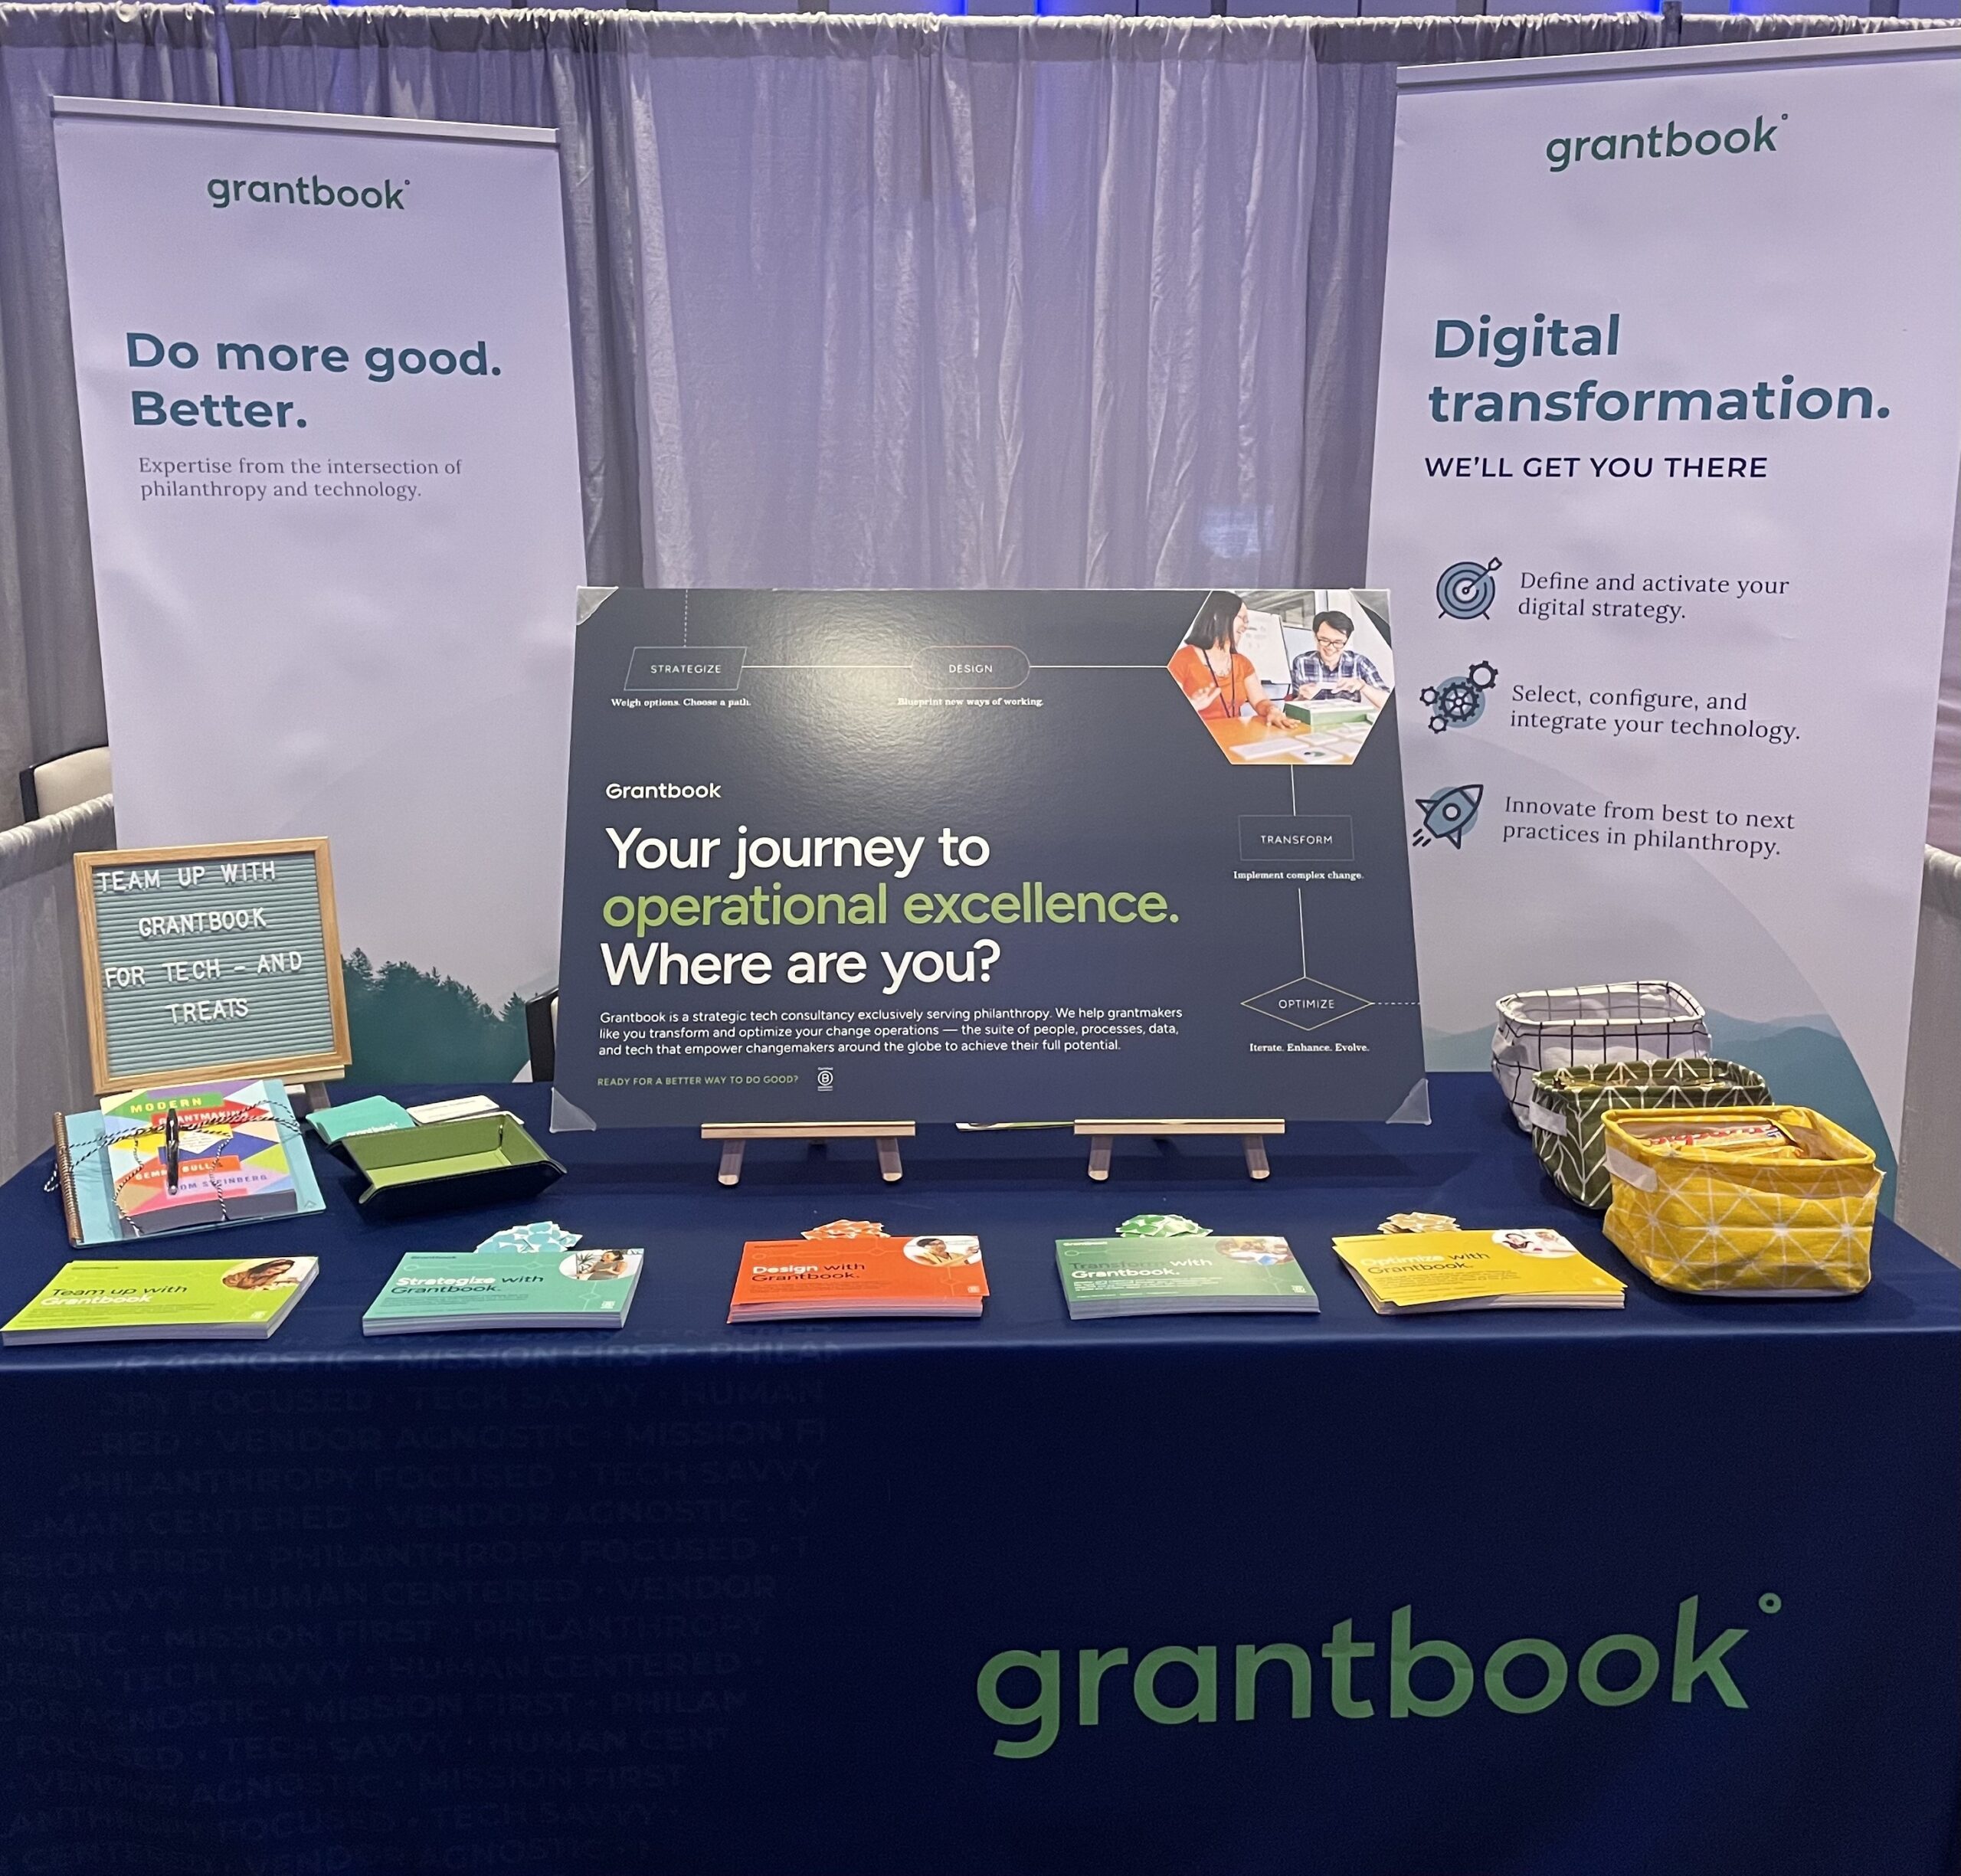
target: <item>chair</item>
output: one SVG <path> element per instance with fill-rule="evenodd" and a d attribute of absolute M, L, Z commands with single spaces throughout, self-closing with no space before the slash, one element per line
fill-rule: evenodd
<path fill-rule="evenodd" d="M 535 1083 L 548 1083 L 555 1078 L 555 1036 L 558 996 L 555 987 L 528 1000 L 524 1005 L 532 1081 Z"/>
<path fill-rule="evenodd" d="M 111 792 L 110 754 L 106 745 L 95 745 L 51 758 L 19 771 L 19 784 L 24 820 L 33 821 Z"/>

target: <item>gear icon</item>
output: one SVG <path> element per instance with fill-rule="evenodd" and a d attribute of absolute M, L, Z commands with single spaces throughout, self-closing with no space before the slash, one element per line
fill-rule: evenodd
<path fill-rule="evenodd" d="M 1486 692 L 1494 686 L 1498 674 L 1495 666 L 1481 659 L 1473 663 L 1465 675 L 1451 676 L 1437 685 L 1425 687 L 1419 694 L 1422 702 L 1432 709 L 1428 725 L 1434 734 L 1475 723 L 1484 713 Z"/>

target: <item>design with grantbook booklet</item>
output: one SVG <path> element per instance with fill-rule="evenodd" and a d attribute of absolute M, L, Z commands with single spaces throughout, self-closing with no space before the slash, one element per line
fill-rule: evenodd
<path fill-rule="evenodd" d="M 71 1261 L 30 1304 L 0 1330 L 0 1340 L 10 1346 L 105 1341 L 266 1338 L 275 1332 L 315 1278 L 319 1260 L 308 1256 L 241 1261 L 237 1259 Z"/>
<path fill-rule="evenodd" d="M 57 1171 L 70 1242 L 77 1246 L 121 1242 L 322 1210 L 322 1198 L 299 1134 L 283 1085 L 270 1080 L 233 1080 L 131 1091 L 104 1098 L 96 1112 L 56 1116 Z"/>
<path fill-rule="evenodd" d="M 418 1333 L 561 1328 L 614 1330 L 623 1325 L 633 1300 L 643 1261 L 641 1249 L 575 1249 L 561 1257 L 526 1252 L 430 1252 L 408 1253 L 362 1319 L 364 1336 Z"/>
<path fill-rule="evenodd" d="M 1284 1238 L 1269 1236 L 1216 1236 L 1193 1229 L 1167 1236 L 1157 1230 L 1105 1238 L 1058 1240 L 1057 1262 L 1071 1320 L 1194 1313 L 1318 1312 L 1318 1299 Z"/>
<path fill-rule="evenodd" d="M 728 1318 L 730 1322 L 862 1317 L 978 1317 L 989 1291 L 977 1238 L 971 1236 L 890 1236 L 870 1220 L 839 1220 L 807 1232 L 799 1239 L 745 1242 Z"/>
<path fill-rule="evenodd" d="M 1334 1238 L 1333 1246 L 1377 1312 L 1384 1315 L 1478 1309 L 1624 1307 L 1625 1285 L 1583 1256 L 1562 1234 L 1553 1229 L 1537 1229 L 1483 1232 L 1458 1230 Z"/>

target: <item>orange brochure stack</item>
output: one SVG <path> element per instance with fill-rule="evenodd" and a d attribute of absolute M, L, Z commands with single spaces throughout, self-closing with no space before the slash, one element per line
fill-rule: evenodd
<path fill-rule="evenodd" d="M 859 1317 L 978 1317 L 989 1291 L 977 1238 L 971 1236 L 892 1236 L 870 1221 L 840 1220 L 790 1240 L 746 1242 L 728 1318 L 729 1322 Z"/>

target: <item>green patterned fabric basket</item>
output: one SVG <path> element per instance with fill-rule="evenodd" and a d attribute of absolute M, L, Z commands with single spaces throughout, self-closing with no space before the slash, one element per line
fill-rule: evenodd
<path fill-rule="evenodd" d="M 1612 1199 L 1612 1182 L 1606 1166 L 1601 1116 L 1610 1109 L 1693 1108 L 1763 1105 L 1770 1099 L 1766 1082 L 1756 1071 L 1736 1063 L 1711 1058 L 1679 1058 L 1570 1067 L 1543 1072 L 1534 1077 L 1529 1113 L 1531 1138 L 1539 1158 L 1561 1190 L 1582 1206 L 1603 1211 Z"/>

